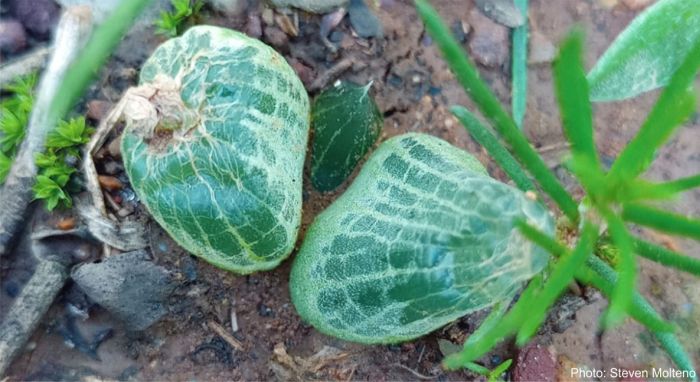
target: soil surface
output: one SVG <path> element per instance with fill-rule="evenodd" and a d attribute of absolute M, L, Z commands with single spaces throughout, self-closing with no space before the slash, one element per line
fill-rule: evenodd
<path fill-rule="evenodd" d="M 86 379 L 183 380 L 468 380 L 479 378 L 467 371 L 445 372 L 440 365 L 446 341 L 459 344 L 476 328 L 486 312 L 473 314 L 415 341 L 399 345 L 368 346 L 349 343 L 325 336 L 301 321 L 289 299 L 288 277 L 294 254 L 276 270 L 241 277 L 218 269 L 184 252 L 155 224 L 149 224 L 149 251 L 156 262 L 174 273 L 177 284 L 163 319 L 142 332 L 130 331 L 103 309 L 87 300 L 73 284 L 66 287 L 9 371 L 9 380 L 67 380 Z M 421 24 L 410 0 L 382 0 L 372 9 L 383 26 L 383 37 L 364 39 L 356 36 L 347 16 L 331 31 L 330 40 L 339 47 L 335 53 L 320 38 L 321 16 L 291 11 L 271 11 L 255 1 L 229 15 L 207 8 L 198 22 L 227 26 L 261 38 L 283 53 L 308 87 L 344 60 L 351 60 L 346 69 L 334 77 L 362 84 L 373 81 L 372 91 L 385 118 L 381 141 L 401 133 L 418 131 L 436 135 L 474 154 L 497 179 L 507 179 L 450 114 L 447 107 L 456 104 L 474 106 L 455 81 Z M 575 380 L 570 371 L 571 367 L 642 369 L 671 365 L 652 337 L 631 320 L 615 330 L 601 332 L 597 321 L 607 302 L 598 292 L 584 288 L 563 297 L 532 344 L 522 351 L 506 342 L 481 361 L 490 368 L 511 357 L 518 361 L 506 378 Z M 549 61 L 555 44 L 575 25 L 581 25 L 587 34 L 586 64 L 589 68 L 640 9 L 634 1 L 530 0 L 533 62 L 530 66 L 526 134 L 559 174 L 566 151 L 554 95 Z M 470 0 L 434 0 L 435 6 L 478 62 L 481 73 L 505 105 L 510 101 L 509 30 L 486 19 Z M 679 324 L 683 331 L 682 340 L 700 366 L 700 281 L 641 259 L 639 289 L 665 317 Z M 137 79 L 138 67 L 161 41 L 147 25 L 144 31 L 126 38 L 80 107 L 96 121 Z M 595 105 L 596 140 L 605 162 L 610 163 L 637 130 L 659 93 L 653 92 L 629 101 Z M 700 117 L 696 116 L 661 150 L 648 176 L 653 180 L 667 180 L 695 174 L 700 170 Z M 110 194 L 119 208 L 129 207 L 125 214 L 147 218 L 147 212 L 134 199 L 115 153 L 107 144 L 98 164 L 100 173 L 115 176 L 125 187 Z M 18 260 L 24 255 L 20 249 L 9 259 L 3 259 L 0 306 L 6 308 L 31 271 L 31 265 Z M 302 234 L 317 214 L 341 194 L 347 184 L 331 194 L 318 194 L 305 182 Z M 652 240 L 700 258 L 700 245 L 649 232 L 640 232 Z M 700 189 L 667 204 L 678 211 L 700 217 Z M 213 329 L 218 324 L 242 346 L 238 350 Z M 298 25 L 298 37 L 287 35 L 283 15 Z M 47 219 L 54 225 L 72 213 L 67 211 Z M 562 178 L 574 190 L 571 178 Z M 75 309 L 86 313 L 77 319 Z"/>

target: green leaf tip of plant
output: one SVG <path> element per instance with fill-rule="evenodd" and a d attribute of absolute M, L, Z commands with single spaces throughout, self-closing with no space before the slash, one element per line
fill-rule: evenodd
<path fill-rule="evenodd" d="M 616 268 L 619 275 L 610 299 L 610 304 L 604 318 L 604 328 L 610 328 L 621 323 L 625 317 L 631 303 L 636 281 L 636 263 L 634 256 L 632 238 L 623 222 L 617 215 L 610 213 L 606 213 L 605 218 L 607 222 L 609 231 L 618 250 L 619 257 L 619 261 Z"/>
<path fill-rule="evenodd" d="M 513 120 L 503 108 L 500 102 L 480 77 L 474 65 L 470 62 L 461 46 L 452 35 L 434 8 L 426 0 L 415 0 L 417 10 L 425 25 L 426 29 L 442 52 L 445 59 L 451 69 L 466 92 L 478 106 L 480 111 L 491 123 L 494 128 L 509 146 L 513 154 L 538 182 L 542 188 L 555 202 L 569 219 L 573 221 L 578 221 L 579 217 L 578 205 L 547 166 L 539 155 L 530 144 L 525 136 Z"/>
<path fill-rule="evenodd" d="M 635 223 L 669 233 L 700 240 L 700 219 L 693 218 L 637 203 L 629 203 L 623 205 L 622 218 L 629 222 Z"/>
<path fill-rule="evenodd" d="M 695 275 L 700 277 L 700 260 L 648 242 L 637 238 L 634 238 L 634 246 L 637 254 L 648 259 L 670 267 L 672 267 Z"/>
<path fill-rule="evenodd" d="M 517 187 L 523 191 L 535 191 L 536 188 L 522 168 L 509 152 L 489 130 L 479 122 L 477 118 L 467 109 L 461 106 L 453 106 L 449 109 L 478 143 L 484 147 L 493 159 L 515 183 Z"/>
<path fill-rule="evenodd" d="M 626 186 L 633 179 L 645 171 L 651 163 L 657 150 L 665 143 L 675 130 L 679 126 L 690 117 L 696 108 L 696 94 L 690 89 L 700 66 L 700 38 L 673 75 L 668 85 L 664 90 L 637 134 L 622 151 L 612 166 L 607 176 L 609 189 L 608 193 L 614 193 L 617 188 Z"/>

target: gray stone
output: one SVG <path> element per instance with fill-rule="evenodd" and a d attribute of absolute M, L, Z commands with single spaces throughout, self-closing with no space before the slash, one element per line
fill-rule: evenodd
<path fill-rule="evenodd" d="M 24 28 L 20 22 L 15 20 L 0 20 L 0 52 L 5 53 L 16 53 L 24 49 L 27 44 L 27 37 Z"/>
<path fill-rule="evenodd" d="M 164 268 L 153 263 L 145 251 L 140 250 L 111 256 L 99 263 L 84 264 L 75 268 L 72 273 L 72 278 L 87 295 L 92 300 L 106 309 L 116 317 L 125 323 L 130 330 L 143 330 L 159 320 L 167 311 L 164 303 L 175 287 L 170 273 Z"/>
<path fill-rule="evenodd" d="M 34 36 L 40 39 L 48 39 L 51 35 L 51 33 L 58 20 L 60 12 L 60 7 L 52 0 L 8 0 L 5 6 L 9 9 L 9 13 L 19 20 L 27 31 Z"/>
<path fill-rule="evenodd" d="M 321 14 L 329 12 L 336 8 L 346 5 L 349 0 L 269 0 L 274 7 L 283 8 L 291 7 L 301 9 L 309 12 Z"/>
<path fill-rule="evenodd" d="M 509 53 L 509 28 L 496 23 L 484 15 L 476 9 L 472 9 L 469 15 L 469 23 L 473 29 L 473 32 L 469 42 L 469 47 L 473 57 L 480 64 L 489 67 L 498 67 L 504 64 L 508 61 Z"/>
<path fill-rule="evenodd" d="M 475 0 L 476 5 L 486 16 L 500 24 L 512 28 L 518 27 L 523 24 L 525 20 L 520 11 L 514 4 L 513 0 Z"/>
<path fill-rule="evenodd" d="M 348 9 L 349 20 L 353 28 L 357 35 L 363 38 L 379 37 L 383 37 L 383 29 L 381 23 L 378 18 L 367 6 L 363 0 L 351 0 Z"/>

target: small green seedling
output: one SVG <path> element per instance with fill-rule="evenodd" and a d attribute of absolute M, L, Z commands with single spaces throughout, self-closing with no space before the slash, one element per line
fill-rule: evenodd
<path fill-rule="evenodd" d="M 688 30 L 664 26 L 674 32 L 664 33 L 670 45 L 685 41 L 687 47 L 662 54 L 676 56 L 642 62 L 634 68 L 651 75 L 661 70 L 671 73 L 667 77 L 660 76 L 654 86 L 667 85 L 639 132 L 623 150 L 608 172 L 603 169 L 595 147 L 590 100 L 589 81 L 596 92 L 605 87 L 596 82 L 598 72 L 621 77 L 638 72 L 628 69 L 634 54 L 645 54 L 644 35 L 655 34 L 657 23 L 692 19 L 697 16 L 698 1 L 681 2 L 683 6 L 673 7 L 675 0 L 661 0 L 629 27 L 637 32 L 624 32 L 595 70 L 586 78 L 582 60 L 583 34 L 575 30 L 563 42 L 553 68 L 555 83 L 565 133 L 571 144 L 572 156 L 568 166 L 586 195 L 579 204 L 563 187 L 489 89 L 437 13 L 425 0 L 416 0 L 418 11 L 432 37 L 459 81 L 494 129 L 495 135 L 464 107 L 453 107 L 453 113 L 522 190 L 532 191 L 526 170 L 543 193 L 549 196 L 562 213 L 558 225 L 578 235 L 578 242 L 571 248 L 524 221 L 517 223 L 520 233 L 551 254 L 552 258 L 545 282 L 541 273 L 532 279 L 515 304 L 504 314 L 498 314 L 494 325 L 486 330 L 475 340 L 467 341 L 463 350 L 446 358 L 444 365 L 448 368 L 467 367 L 508 336 L 515 336 L 517 345 L 523 345 L 536 333 L 549 308 L 574 280 L 593 286 L 610 298 L 610 304 L 603 321 L 604 327 L 617 326 L 626 315 L 632 317 L 650 330 L 687 379 L 697 380 L 691 360 L 674 334 L 674 326 L 666 321 L 635 291 L 636 254 L 699 276 L 700 260 L 654 245 L 634 236 L 626 225 L 633 223 L 689 238 L 700 239 L 700 220 L 672 213 L 649 206 L 650 201 L 672 198 L 683 192 L 700 186 L 700 174 L 666 183 L 653 183 L 640 177 L 650 165 L 656 152 L 671 135 L 696 109 L 696 97 L 691 88 L 700 66 L 700 39 L 693 37 L 700 27 L 696 21 Z M 610 93 L 614 99 L 623 98 L 651 88 L 646 86 L 628 94 Z M 602 257 L 615 259 L 615 270 L 597 256 L 601 251 L 609 252 Z M 606 231 L 606 239 L 599 240 L 600 231 Z"/>
<path fill-rule="evenodd" d="M 160 17 L 156 22 L 156 33 L 170 37 L 174 37 L 181 34 L 185 25 L 198 16 L 204 4 L 204 0 L 171 0 L 172 11 L 165 11 L 161 12 Z"/>
<path fill-rule="evenodd" d="M 80 147 L 88 141 L 93 130 L 86 126 L 83 116 L 65 121 L 60 121 L 57 126 L 48 136 L 44 153 L 40 153 L 35 157 L 35 162 L 39 170 L 36 182 L 33 187 L 34 197 L 39 200 L 44 200 L 47 209 L 52 210 L 60 204 L 66 207 L 72 206 L 72 201 L 68 188 L 71 177 L 76 171 L 76 166 L 81 155 Z M 36 83 L 36 75 L 32 75 L 19 79 L 5 89 L 13 95 L 3 100 L 0 121 L 0 183 L 3 182 L 9 171 L 16 152 L 24 137 L 30 114 L 34 101 L 33 89 Z"/>

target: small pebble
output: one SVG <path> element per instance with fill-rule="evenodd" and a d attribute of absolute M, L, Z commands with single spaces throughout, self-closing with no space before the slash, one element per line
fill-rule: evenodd
<path fill-rule="evenodd" d="M 557 365 L 554 355 L 545 347 L 538 344 L 530 343 L 519 351 L 513 373 L 513 380 L 517 382 L 524 381 L 532 381 L 555 382 L 557 373 Z"/>
<path fill-rule="evenodd" d="M 529 52 L 528 63 L 537 65 L 538 64 L 548 64 L 552 62 L 556 55 L 556 48 L 554 44 L 542 34 L 536 31 L 533 31 L 530 40 L 530 48 Z"/>
<path fill-rule="evenodd" d="M 30 34 L 42 40 L 47 40 L 50 36 L 58 20 L 60 13 L 60 7 L 52 0 L 7 0 L 4 5 L 15 18 L 22 23 L 24 27 Z"/>
<path fill-rule="evenodd" d="M 0 52 L 13 54 L 21 51 L 27 47 L 27 38 L 25 30 L 21 23 L 15 20 L 0 20 Z"/>
<path fill-rule="evenodd" d="M 265 8 L 262 13 L 262 20 L 266 26 L 269 26 L 274 25 L 274 14 L 273 10 L 269 8 Z"/>
<path fill-rule="evenodd" d="M 272 309 L 266 305 L 262 303 L 261 302 L 258 306 L 258 312 L 260 316 L 265 317 L 270 317 L 274 315 L 274 313 Z"/>
<path fill-rule="evenodd" d="M 656 0 L 622 0 L 622 1 L 630 10 L 637 11 L 641 10 L 647 7 L 652 4 Z"/>
<path fill-rule="evenodd" d="M 61 230 L 69 230 L 75 228 L 76 224 L 76 219 L 73 217 L 67 217 L 69 218 L 64 218 L 58 221 L 56 227 Z"/>
<path fill-rule="evenodd" d="M 88 119 L 95 121 L 101 121 L 105 117 L 112 107 L 112 103 L 102 100 L 90 100 L 87 105 L 87 111 L 86 115 Z"/>
<path fill-rule="evenodd" d="M 349 20 L 353 28 L 357 35 L 363 38 L 382 37 L 383 35 L 383 28 L 379 19 L 367 6 L 363 0 L 351 0 L 348 9 Z"/>
<path fill-rule="evenodd" d="M 269 26 L 264 28 L 264 35 L 265 41 L 274 47 L 279 49 L 287 47 L 288 43 L 288 35 L 278 28 L 274 26 Z"/>
<path fill-rule="evenodd" d="M 476 5 L 487 17 L 500 24 L 512 28 L 518 27 L 524 23 L 524 19 L 521 12 L 514 4 L 513 0 L 475 0 Z"/>
<path fill-rule="evenodd" d="M 99 183 L 102 188 L 110 191 L 119 190 L 123 187 L 122 182 L 114 176 L 100 175 L 99 174 L 98 179 Z"/>
<path fill-rule="evenodd" d="M 107 149 L 108 152 L 111 157 L 115 159 L 120 159 L 121 157 L 121 135 L 119 135 L 108 144 Z"/>
<path fill-rule="evenodd" d="M 466 40 L 467 35 L 463 27 L 463 23 L 458 20 L 451 24 L 451 25 L 450 29 L 454 36 L 460 43 L 464 43 Z"/>
<path fill-rule="evenodd" d="M 249 36 L 253 38 L 259 39 L 262 35 L 262 28 L 260 15 L 252 13 L 248 15 L 245 29 L 245 33 Z"/>
<path fill-rule="evenodd" d="M 469 23 L 473 29 L 473 35 L 470 40 L 469 45 L 470 50 L 475 60 L 480 64 L 489 67 L 497 67 L 501 66 L 507 62 L 509 57 L 509 28 L 496 23 L 482 14 L 477 9 L 473 9 L 469 15 Z"/>

